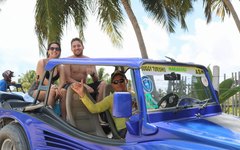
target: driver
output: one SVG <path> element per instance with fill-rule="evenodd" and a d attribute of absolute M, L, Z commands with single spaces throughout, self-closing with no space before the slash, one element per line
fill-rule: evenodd
<path fill-rule="evenodd" d="M 122 138 L 125 138 L 126 131 L 126 126 L 125 121 L 126 123 L 126 118 L 116 118 L 112 116 L 113 94 L 110 95 L 106 97 L 101 101 L 95 104 L 91 101 L 87 95 L 84 90 L 84 84 L 82 79 L 80 82 L 73 83 L 71 87 L 79 96 L 82 101 L 87 108 L 91 113 L 99 113 L 109 110 L 110 113 L 113 118 L 115 125 L 119 134 Z M 128 80 L 123 72 L 122 72 L 118 70 L 116 71 L 114 71 L 111 75 L 111 86 L 112 86 L 114 91 L 117 92 L 127 92 L 127 86 Z"/>

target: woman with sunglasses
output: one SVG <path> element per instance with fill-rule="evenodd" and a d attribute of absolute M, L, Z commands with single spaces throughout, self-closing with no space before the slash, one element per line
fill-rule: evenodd
<path fill-rule="evenodd" d="M 91 113 L 99 113 L 109 110 L 114 121 L 116 127 L 120 136 L 123 138 L 125 138 L 126 130 L 126 126 L 125 121 L 126 123 L 126 118 L 116 118 L 112 116 L 113 95 L 113 94 L 110 95 L 106 97 L 101 101 L 95 104 L 91 101 L 89 97 L 85 93 L 83 81 L 79 81 L 81 82 L 73 83 L 71 87 L 78 95 L 79 95 L 81 100 Z M 111 86 L 112 86 L 114 91 L 117 92 L 127 92 L 127 85 L 128 81 L 124 73 L 120 71 L 117 70 L 111 74 Z"/>
<path fill-rule="evenodd" d="M 66 89 L 62 88 L 64 84 L 64 83 L 61 82 L 64 81 L 64 73 L 62 67 L 63 66 L 58 66 L 55 70 L 53 76 L 51 88 L 48 101 L 48 105 L 53 108 L 55 104 L 55 103 L 59 98 L 61 101 L 61 115 L 64 120 L 66 117 L 66 101 L 65 103 L 66 95 Z M 61 53 L 61 47 L 59 43 L 57 42 L 53 42 L 48 45 L 46 56 L 47 54 L 47 58 L 41 59 L 38 61 L 36 71 L 37 80 L 36 82 L 38 85 L 38 80 L 43 78 L 44 72 L 45 71 L 44 69 L 47 63 L 50 59 L 56 59 L 60 57 Z M 39 101 L 44 101 L 46 91 L 40 91 L 38 98 Z M 33 97 L 35 97 L 37 93 L 37 92 L 36 88 L 32 91 L 27 92 Z M 43 84 L 46 85 L 48 84 L 48 79 L 50 75 L 48 71 L 46 74 L 46 79 L 45 79 Z M 54 83 L 60 78 L 60 82 L 58 86 Z"/>

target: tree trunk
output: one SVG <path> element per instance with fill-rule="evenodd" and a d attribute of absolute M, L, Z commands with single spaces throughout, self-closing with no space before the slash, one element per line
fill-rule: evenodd
<path fill-rule="evenodd" d="M 240 21 L 236 12 L 231 2 L 229 1 L 231 0 L 223 0 L 224 4 L 228 7 L 232 15 L 237 27 L 239 32 L 240 32 Z"/>
<path fill-rule="evenodd" d="M 139 25 L 135 16 L 132 10 L 130 4 L 129 6 L 128 0 L 121 0 L 121 1 L 128 16 L 131 22 L 135 32 L 138 42 L 142 57 L 142 58 L 146 58 L 147 59 L 148 57 L 145 45 L 141 31 Z"/>

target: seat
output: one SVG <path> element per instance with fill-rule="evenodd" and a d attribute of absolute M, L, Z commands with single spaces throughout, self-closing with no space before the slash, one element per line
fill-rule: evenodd
<path fill-rule="evenodd" d="M 99 136 L 106 137 L 106 135 L 103 130 L 99 123 L 98 114 L 92 114 L 91 111 L 90 113 L 86 107 L 79 98 L 78 94 L 75 93 L 71 88 L 71 86 L 69 86 L 67 90 L 66 101 L 66 108 L 67 114 L 66 118 L 68 123 L 69 123 L 78 129 L 86 133 Z M 89 94 L 88 91 L 86 94 L 90 95 Z"/>
<path fill-rule="evenodd" d="M 114 91 L 111 85 L 112 84 L 107 84 L 104 90 L 103 91 L 103 97 L 105 97 L 111 94 L 112 93 L 114 93 Z"/>
<path fill-rule="evenodd" d="M 120 135 L 119 135 L 117 130 L 113 119 L 112 116 L 108 110 L 104 112 L 105 114 L 106 120 L 102 120 L 105 121 L 107 123 L 111 130 L 113 137 L 113 138 L 117 139 L 121 139 Z M 103 97 L 105 97 L 111 94 L 112 93 L 114 93 L 114 91 L 111 85 L 112 84 L 107 84 L 104 90 L 103 91 Z"/>

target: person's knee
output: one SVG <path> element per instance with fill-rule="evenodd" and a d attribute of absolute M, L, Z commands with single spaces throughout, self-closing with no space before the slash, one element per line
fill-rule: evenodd
<path fill-rule="evenodd" d="M 101 81 L 98 87 L 99 90 L 105 88 L 107 84 L 106 81 Z"/>
<path fill-rule="evenodd" d="M 102 80 L 104 81 L 100 81 L 102 82 L 99 84 L 103 86 L 107 84 L 106 81 Z"/>
<path fill-rule="evenodd" d="M 61 89 L 60 93 L 61 91 L 61 98 L 60 99 L 62 103 L 65 103 L 66 99 L 66 94 L 67 92 L 64 88 L 63 90 Z"/>
<path fill-rule="evenodd" d="M 63 88 L 62 87 L 60 91 L 62 95 L 66 95 L 67 91 L 67 90 Z"/>
<path fill-rule="evenodd" d="M 55 89 L 51 89 L 49 94 L 51 94 L 49 95 L 55 97 L 56 95 L 56 90 Z"/>

